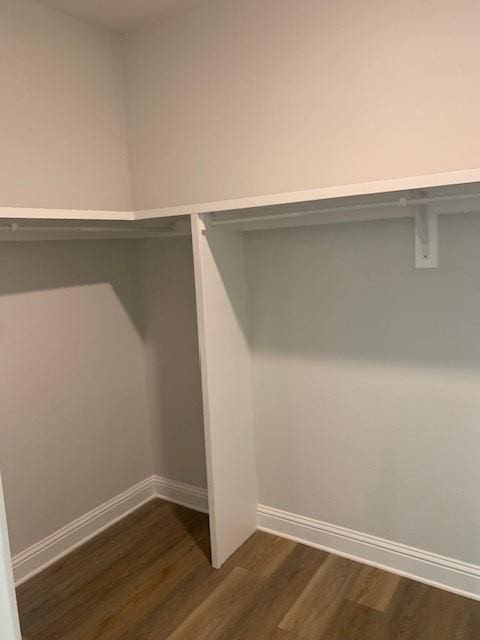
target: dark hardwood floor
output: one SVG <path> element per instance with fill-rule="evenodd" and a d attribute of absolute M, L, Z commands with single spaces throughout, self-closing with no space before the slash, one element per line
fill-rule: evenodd
<path fill-rule="evenodd" d="M 217 572 L 209 566 L 208 516 L 156 499 L 17 589 L 24 639 L 34 640 L 313 640 L 480 640 L 480 603 L 417 583 L 286 540 L 258 532 Z"/>

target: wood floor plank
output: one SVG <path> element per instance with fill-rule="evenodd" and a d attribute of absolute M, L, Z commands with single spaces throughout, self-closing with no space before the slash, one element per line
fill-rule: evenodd
<path fill-rule="evenodd" d="M 208 516 L 158 500 L 154 500 L 20 587 L 17 592 L 24 640 L 222 640 L 480 640 L 480 603 L 346 560 L 258 531 L 217 571 L 210 566 L 208 554 Z"/>
<path fill-rule="evenodd" d="M 356 579 L 361 569 L 361 565 L 340 557 L 330 555 L 317 571 L 298 599 L 280 623 L 279 628 L 286 630 L 293 631 L 302 638 L 309 640 L 318 640 L 329 624 L 336 611 L 343 601 L 346 594 Z"/>
<path fill-rule="evenodd" d="M 386 627 L 384 635 L 386 640 L 416 640 L 420 638 L 424 640 L 477 640 L 480 636 L 478 622 L 480 603 L 469 601 L 459 596 L 415 582 L 403 579 L 390 608 L 388 614 Z"/>
<path fill-rule="evenodd" d="M 24 616 L 21 601 L 20 605 L 25 631 L 28 635 L 43 640 L 57 640 L 63 632 L 66 637 L 75 637 L 75 630 L 84 628 L 87 620 L 90 626 L 83 632 L 94 634 L 95 625 L 101 625 L 102 619 L 107 619 L 111 611 L 119 610 L 121 603 L 125 604 L 147 579 L 148 574 L 153 571 L 162 572 L 187 548 L 193 547 L 200 556 L 203 552 L 193 539 L 191 532 L 197 528 L 198 532 L 206 538 L 208 534 L 205 515 L 189 511 L 189 531 L 177 520 L 178 512 L 170 510 L 169 518 L 164 521 L 163 514 L 164 505 L 158 504 L 157 520 L 142 522 L 140 538 L 134 537 L 133 546 L 129 537 L 125 541 L 121 535 L 116 545 L 123 547 L 122 541 L 127 544 L 123 555 L 115 553 L 112 560 L 102 565 L 102 569 L 94 572 L 85 571 L 92 576 L 88 581 L 80 580 L 80 586 L 74 591 L 68 589 L 68 595 L 63 595 L 61 590 L 64 583 L 60 576 L 53 595 L 38 608 Z M 83 573 L 80 561 L 61 573 L 69 575 L 72 570 L 79 574 Z M 98 560 L 96 549 L 92 556 L 94 567 Z M 68 635 L 63 629 L 68 628 Z M 145 545 L 145 539 L 150 542 Z"/>
<path fill-rule="evenodd" d="M 262 590 L 251 604 L 250 609 L 246 610 L 242 625 L 235 629 L 230 640 L 246 640 L 253 638 L 260 640 L 265 640 L 271 637 L 274 633 L 282 619 L 300 596 L 311 579 L 318 569 L 327 558 L 329 554 L 301 545 L 295 545 L 293 550 L 265 583 Z"/>
<path fill-rule="evenodd" d="M 222 638 L 231 637 L 227 633 L 227 628 L 233 628 L 240 616 L 248 600 L 254 597 L 254 592 L 259 590 L 261 578 L 241 567 L 236 567 L 202 604 L 198 606 L 176 630 L 168 636 L 168 640 L 218 640 Z"/>
<path fill-rule="evenodd" d="M 213 570 L 209 562 L 193 568 L 190 574 L 185 577 L 165 598 L 157 598 L 155 604 L 146 615 L 136 621 L 123 635 L 119 636 L 119 640 L 129 640 L 132 634 L 146 640 L 160 640 L 167 637 L 222 581 L 236 565 L 249 568 L 260 575 L 269 574 L 275 565 L 280 564 L 285 552 L 276 542 L 272 547 L 272 536 L 265 536 L 259 532 L 250 539 L 226 562 L 221 570 Z M 274 547 L 276 553 L 273 559 L 268 556 Z M 292 548 L 290 543 L 288 549 Z"/>
<path fill-rule="evenodd" d="M 349 600 L 345 600 L 337 609 L 335 613 L 330 619 L 329 623 L 321 636 L 321 640 L 387 640 L 385 636 L 386 624 L 386 616 L 382 613 L 373 608 L 358 604 Z"/>
<path fill-rule="evenodd" d="M 271 576 L 288 556 L 297 547 L 296 543 L 290 540 L 258 531 L 248 540 L 232 558 L 232 562 L 237 566 L 240 566 L 259 575 Z"/>
<path fill-rule="evenodd" d="M 81 589 L 83 585 L 92 581 L 106 568 L 116 563 L 119 558 L 128 555 L 131 549 L 138 548 L 140 544 L 145 538 L 145 528 L 151 526 L 154 532 L 160 521 L 171 524 L 177 524 L 175 519 L 171 517 L 171 505 L 165 501 L 155 500 L 143 506 L 135 512 L 89 541 L 84 545 L 63 558 L 53 565 L 18 588 L 17 597 L 21 603 L 24 614 L 31 608 L 45 603 L 60 593 L 63 598 L 68 598 L 70 594 Z M 88 555 L 89 562 L 85 564 L 85 555 Z M 123 542 L 118 544 L 119 539 Z"/>
<path fill-rule="evenodd" d="M 475 638 L 480 638 L 480 603 L 475 603 L 476 606 L 472 606 L 471 601 L 466 599 L 462 599 L 462 602 L 459 608 L 459 616 L 461 616 L 461 627 L 463 636 L 459 635 L 454 640 L 471 640 Z"/>
<path fill-rule="evenodd" d="M 186 532 L 179 525 L 178 521 L 173 515 L 169 504 L 162 501 L 153 501 L 113 527 L 112 527 L 56 563 L 17 590 L 17 596 L 24 618 L 31 613 L 35 616 L 36 610 L 44 608 L 54 608 L 60 613 L 62 607 L 70 608 L 78 605 L 75 599 L 78 593 L 81 600 L 87 595 L 94 596 L 92 584 L 104 585 L 104 577 L 109 576 L 113 583 L 125 575 L 142 560 L 149 563 L 149 553 L 155 553 L 159 541 L 164 547 L 168 537 L 181 537 Z M 161 526 L 167 535 L 159 537 L 158 532 Z M 151 544 L 144 548 L 145 539 L 151 540 Z M 85 563 L 85 556 L 89 561 Z"/>
<path fill-rule="evenodd" d="M 363 566 L 347 598 L 358 604 L 366 606 L 382 612 L 386 611 L 398 587 L 400 580 L 399 576 L 368 566 Z"/>
<path fill-rule="evenodd" d="M 272 632 L 265 636 L 264 640 L 300 640 L 299 636 L 298 636 L 292 632 L 286 631 L 281 629 L 277 628 L 273 629 Z"/>
<path fill-rule="evenodd" d="M 197 567 L 163 599 L 157 600 L 157 606 L 153 607 L 148 614 L 139 619 L 119 637 L 119 640 L 129 640 L 133 637 L 140 637 L 145 640 L 164 640 L 202 602 L 207 598 L 210 594 L 237 565 L 261 576 L 269 576 L 276 567 L 281 564 L 283 559 L 290 550 L 296 546 L 294 542 L 257 532 L 249 539 L 241 547 L 224 565 L 220 571 L 213 570 L 209 563 L 205 562 L 201 567 Z"/>
<path fill-rule="evenodd" d="M 136 619 L 116 640 L 131 640 L 132 637 L 144 640 L 164 640 L 179 627 L 182 623 L 223 581 L 228 573 L 224 568 L 218 571 L 212 569 L 210 565 L 202 565 L 201 567 L 197 567 L 187 576 L 163 599 L 158 601 L 148 614 Z"/>
<path fill-rule="evenodd" d="M 65 635 L 65 640 L 83 640 L 87 638 L 94 640 L 114 640 L 127 629 L 131 628 L 132 622 L 146 615 L 157 602 L 162 600 L 168 593 L 174 590 L 183 577 L 189 573 L 193 567 L 204 561 L 204 556 L 193 541 L 185 539 L 167 555 L 161 556 L 135 580 L 125 584 L 126 589 L 119 592 L 114 593 L 112 597 L 102 599 L 98 610 L 83 618 L 81 622 L 75 625 L 73 630 Z"/>

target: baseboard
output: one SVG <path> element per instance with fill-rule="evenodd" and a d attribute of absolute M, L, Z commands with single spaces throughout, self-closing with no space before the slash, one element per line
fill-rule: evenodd
<path fill-rule="evenodd" d="M 206 490 L 182 483 L 173 481 L 157 476 L 151 476 L 53 533 L 44 539 L 29 547 L 12 558 L 12 563 L 16 586 L 24 582 L 117 522 L 153 498 L 157 497 L 204 512 L 208 512 L 208 503 Z"/>
<path fill-rule="evenodd" d="M 376 567 L 467 597 L 480 601 L 480 566 L 470 564 L 387 540 L 269 507 L 258 505 L 258 529 L 277 535 Z"/>
<path fill-rule="evenodd" d="M 364 563 L 480 601 L 480 566 L 474 565 L 345 528 L 266 506 L 258 505 L 258 529 Z M 154 475 L 103 504 L 15 556 L 12 560 L 16 585 L 20 584 L 140 507 L 153 498 L 157 497 L 206 513 L 208 509 L 207 493 L 205 489 Z"/>
<path fill-rule="evenodd" d="M 184 483 L 167 479 L 159 476 L 152 476 L 155 496 L 180 505 L 185 506 L 197 511 L 208 513 L 208 503 L 207 490 L 199 487 Z"/>

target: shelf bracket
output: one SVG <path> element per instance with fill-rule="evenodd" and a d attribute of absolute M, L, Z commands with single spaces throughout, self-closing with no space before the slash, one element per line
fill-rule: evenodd
<path fill-rule="evenodd" d="M 414 220 L 415 232 L 415 269 L 438 268 L 438 222 L 437 215 L 428 210 L 428 206 L 420 205 L 416 211 Z"/>

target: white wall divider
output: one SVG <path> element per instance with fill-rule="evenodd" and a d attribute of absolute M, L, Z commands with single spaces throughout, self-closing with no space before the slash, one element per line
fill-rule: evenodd
<path fill-rule="evenodd" d="M 21 640 L 19 621 L 14 585 L 9 543 L 6 517 L 5 512 L 2 481 L 0 476 L 0 636 L 1 640 Z"/>
<path fill-rule="evenodd" d="M 217 568 L 256 530 L 257 488 L 252 402 L 251 359 L 247 333 L 247 299 L 243 237 L 241 232 L 207 230 L 203 216 L 196 214 L 192 216 L 192 232 L 204 413 L 212 554 L 212 565 Z"/>

